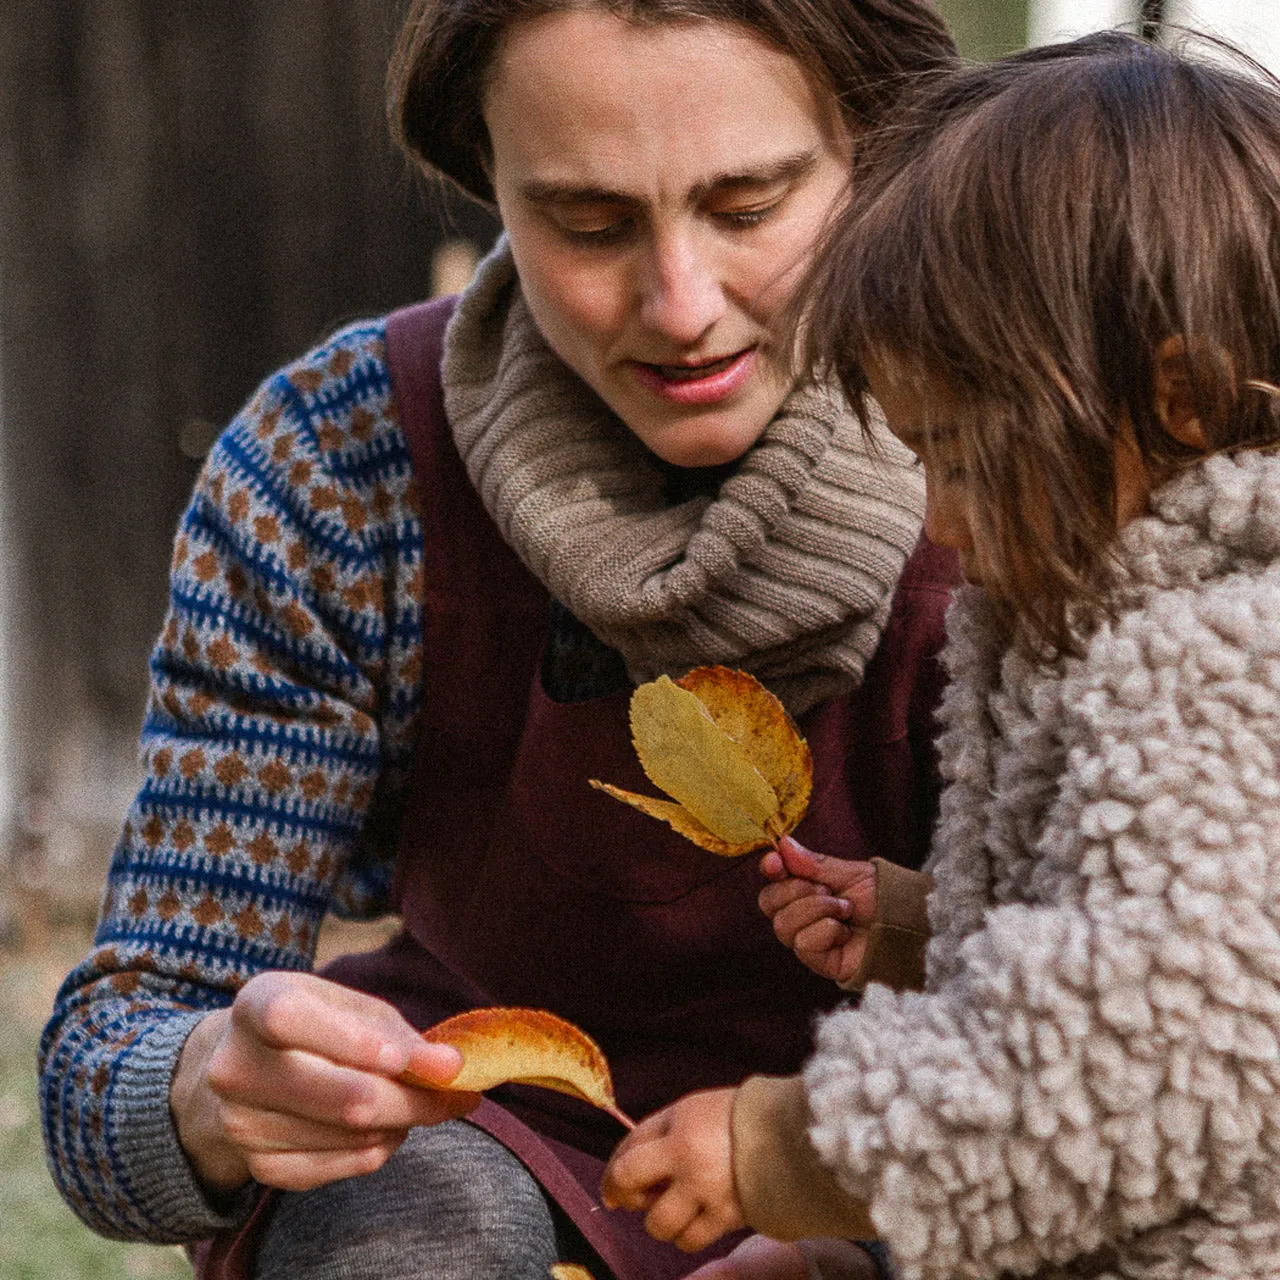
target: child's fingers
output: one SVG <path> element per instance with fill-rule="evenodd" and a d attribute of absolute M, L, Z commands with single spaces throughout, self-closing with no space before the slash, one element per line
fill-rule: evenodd
<path fill-rule="evenodd" d="M 844 946 L 854 936 L 848 926 L 832 918 L 824 918 L 802 927 L 795 935 L 793 948 L 800 956 L 823 956 Z"/>
<path fill-rule="evenodd" d="M 868 909 L 874 902 L 875 876 L 874 865 L 868 861 L 837 858 L 809 850 L 788 836 L 781 839 L 778 846 L 779 857 L 790 876 L 814 882 L 843 897 L 868 897 Z"/>
<path fill-rule="evenodd" d="M 697 1252 L 709 1246 L 726 1233 L 743 1226 L 741 1219 L 728 1205 L 717 1206 L 705 1203 L 693 1193 L 685 1192 L 678 1185 L 662 1193 L 646 1216 L 645 1229 L 653 1238 L 670 1242 L 685 1252 Z"/>
<path fill-rule="evenodd" d="M 827 891 L 821 886 L 809 881 L 789 877 L 779 882 L 765 885 L 758 894 L 758 904 L 763 913 L 772 918 L 781 910 L 799 899 L 816 895 L 827 896 Z"/>
<path fill-rule="evenodd" d="M 848 938 L 849 933 L 846 921 L 852 910 L 848 901 L 823 895 L 814 894 L 798 899 L 780 910 L 771 917 L 775 934 L 784 945 L 794 949 L 798 944 L 802 934 L 819 924 L 827 925 L 826 931 L 834 937 Z"/>
<path fill-rule="evenodd" d="M 811 851 L 790 836 L 784 836 L 778 841 L 777 851 L 780 859 L 787 873 L 792 876 L 822 882 L 824 865 L 830 860 L 824 855 Z"/>
<path fill-rule="evenodd" d="M 775 850 L 770 850 L 762 856 L 760 867 L 761 873 L 766 880 L 777 881 L 786 878 L 788 873 L 780 856 Z"/>
<path fill-rule="evenodd" d="M 699 1202 L 675 1188 L 670 1188 L 657 1197 L 645 1218 L 645 1229 L 654 1239 L 674 1243 L 686 1234 L 703 1209 Z"/>
<path fill-rule="evenodd" d="M 601 1185 L 601 1198 L 607 1208 L 637 1210 L 649 1208 L 653 1199 L 653 1189 L 670 1177 L 669 1159 L 654 1135 L 641 1135 L 639 1125 L 617 1148 L 605 1169 Z"/>

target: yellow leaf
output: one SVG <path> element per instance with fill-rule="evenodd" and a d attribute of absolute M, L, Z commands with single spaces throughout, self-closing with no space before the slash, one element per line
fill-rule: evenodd
<path fill-rule="evenodd" d="M 630 1129 L 634 1123 L 618 1109 L 607 1059 L 595 1041 L 573 1024 L 546 1011 L 520 1008 L 484 1008 L 461 1013 L 421 1032 L 425 1041 L 452 1045 L 463 1055 L 463 1065 L 458 1075 L 445 1086 L 419 1078 L 407 1071 L 402 1077 L 407 1083 L 454 1091 L 482 1092 L 501 1084 L 516 1083 L 539 1086 L 575 1096 L 609 1113 Z"/>
<path fill-rule="evenodd" d="M 743 844 L 732 844 L 721 839 L 711 832 L 678 803 L 625 790 L 591 778 L 591 786 L 650 816 L 666 822 L 678 833 L 708 851 L 723 856 L 738 856 L 767 847 L 771 843 L 765 836 Z"/>
<path fill-rule="evenodd" d="M 557 1263 L 550 1266 L 549 1273 L 553 1280 L 595 1280 L 587 1268 L 578 1264 L 566 1263 Z"/>
<path fill-rule="evenodd" d="M 721 729 L 695 694 L 663 677 L 638 687 L 632 695 L 630 719 L 634 745 L 647 777 L 692 814 L 706 829 L 729 844 L 743 844 L 767 838 L 767 824 L 779 811 L 778 795 L 752 763 L 744 748 Z"/>
<path fill-rule="evenodd" d="M 806 814 L 812 787 L 812 759 L 810 749 L 780 701 L 749 673 L 720 666 L 696 668 L 675 683 L 695 694 L 719 727 L 742 746 L 752 763 L 774 790 L 778 798 L 781 822 L 774 838 L 790 832 Z"/>
<path fill-rule="evenodd" d="M 795 828 L 807 811 L 812 785 L 812 759 L 808 746 L 778 699 L 748 673 L 715 666 L 698 668 L 673 683 L 666 676 L 637 688 L 632 696 L 631 717 L 634 744 L 645 774 L 674 800 L 644 796 L 592 779 L 591 785 L 645 813 L 666 822 L 697 845 L 720 855 L 736 856 L 767 848 Z"/>

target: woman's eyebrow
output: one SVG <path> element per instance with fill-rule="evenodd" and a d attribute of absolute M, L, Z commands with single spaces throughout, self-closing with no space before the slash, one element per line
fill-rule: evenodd
<path fill-rule="evenodd" d="M 600 187 L 534 179 L 519 183 L 519 194 L 530 203 L 562 205 L 579 204 L 639 204 L 635 197 L 616 190 Z"/>
<path fill-rule="evenodd" d="M 701 199 L 712 193 L 746 187 L 763 187 L 796 180 L 804 176 L 817 165 L 819 158 L 817 150 L 811 149 L 780 158 L 750 169 L 723 172 L 695 185 L 691 193 L 694 199 Z"/>
<path fill-rule="evenodd" d="M 742 188 L 762 187 L 798 180 L 818 164 L 817 150 L 807 150 L 773 160 L 753 168 L 718 173 L 694 185 L 689 195 L 696 203 L 711 194 Z M 519 184 L 518 190 L 522 198 L 531 203 L 549 205 L 607 204 L 618 205 L 637 205 L 643 203 L 635 194 L 605 187 L 532 178 Z"/>

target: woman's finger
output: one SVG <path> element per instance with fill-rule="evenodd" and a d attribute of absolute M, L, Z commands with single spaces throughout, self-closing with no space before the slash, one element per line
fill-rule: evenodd
<path fill-rule="evenodd" d="M 251 1153 L 247 1159 L 252 1178 L 264 1185 L 288 1191 L 305 1191 L 342 1179 L 366 1175 L 380 1169 L 399 1146 L 401 1140 L 371 1144 L 360 1149 L 319 1152 L 285 1152 Z"/>
<path fill-rule="evenodd" d="M 391 1004 L 310 974 L 272 972 L 257 976 L 242 989 L 232 1007 L 233 1026 L 266 1046 L 280 1050 L 305 1050 L 346 1066 L 393 1077 L 402 1073 L 413 1059 L 421 1059 L 433 1073 L 442 1066 L 454 1064 L 453 1075 L 461 1066 L 461 1056 L 448 1046 L 428 1046 Z"/>
<path fill-rule="evenodd" d="M 475 1094 L 435 1092 L 406 1085 L 374 1073 L 340 1065 L 316 1053 L 296 1050 L 278 1051 L 250 1039 L 224 1045 L 211 1059 L 208 1070 L 208 1086 L 222 1102 L 353 1131 L 405 1129 L 458 1116 L 473 1108 L 478 1100 Z"/>
<path fill-rule="evenodd" d="M 354 1128 L 330 1124 L 289 1114 L 228 1103 L 222 1108 L 222 1123 L 227 1136 L 246 1153 L 266 1154 L 296 1152 L 350 1151 L 401 1139 L 409 1128 Z"/>

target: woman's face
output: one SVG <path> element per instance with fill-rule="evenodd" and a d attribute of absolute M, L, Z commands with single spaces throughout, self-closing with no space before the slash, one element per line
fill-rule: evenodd
<path fill-rule="evenodd" d="M 667 461 L 684 466 L 714 465 L 739 457 L 757 440 L 791 388 L 787 354 L 775 350 L 771 327 L 848 176 L 848 137 L 794 60 L 734 25 L 714 22 L 665 23 L 644 28 L 599 10 L 554 12 L 515 23 L 505 34 L 494 57 L 483 108 L 492 146 L 493 185 L 528 305 L 546 341 L 652 451 Z"/>

